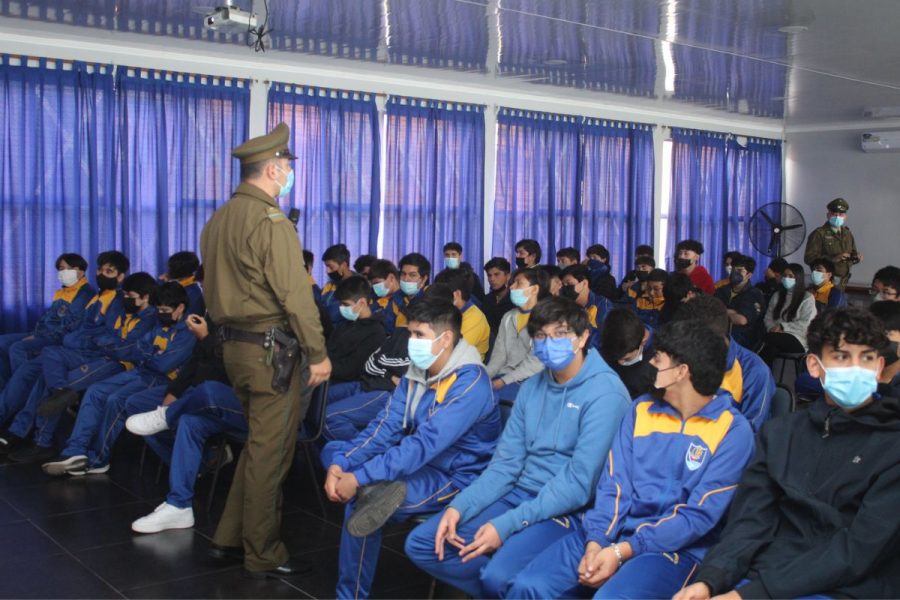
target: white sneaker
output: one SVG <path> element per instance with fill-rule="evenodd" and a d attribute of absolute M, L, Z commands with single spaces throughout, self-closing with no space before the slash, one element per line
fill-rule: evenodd
<path fill-rule="evenodd" d="M 128 430 L 133 433 L 138 435 L 145 436 L 152 435 L 169 429 L 165 416 L 168 406 L 159 406 L 155 410 L 133 415 L 128 418 L 125 425 Z"/>
<path fill-rule="evenodd" d="M 193 527 L 195 521 L 192 508 L 187 508 L 181 509 L 164 502 L 157 507 L 152 513 L 138 519 L 132 523 L 132 530 L 139 533 L 155 533 L 170 529 L 181 529 Z"/>
<path fill-rule="evenodd" d="M 110 469 L 110 463 L 106 463 L 108 464 L 97 466 L 91 467 L 86 465 L 82 468 L 77 470 L 69 470 L 68 473 L 69 475 L 78 477 L 93 474 L 103 474 L 107 473 Z"/>
<path fill-rule="evenodd" d="M 46 474 L 54 476 L 60 476 L 68 474 L 74 471 L 79 471 L 84 470 L 88 462 L 87 456 L 83 455 L 77 455 L 69 457 L 60 457 L 58 460 L 42 464 L 42 469 Z"/>

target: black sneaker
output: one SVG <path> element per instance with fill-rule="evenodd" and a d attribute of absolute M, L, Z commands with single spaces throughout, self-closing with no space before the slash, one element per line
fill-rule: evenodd
<path fill-rule="evenodd" d="M 7 455 L 22 447 L 25 440 L 14 434 L 9 432 L 0 433 L 0 455 Z"/>
<path fill-rule="evenodd" d="M 40 404 L 37 410 L 38 415 L 44 417 L 48 417 L 57 415 L 61 413 L 78 400 L 78 393 L 72 390 L 64 389 L 58 389 L 53 391 L 49 397 Z"/>
<path fill-rule="evenodd" d="M 406 495 L 406 485 L 402 480 L 392 482 L 382 482 L 362 487 L 357 494 L 356 506 L 346 523 L 348 532 L 355 537 L 365 537 L 380 529 L 396 511 L 402 503 Z"/>
<path fill-rule="evenodd" d="M 54 458 L 56 454 L 53 448 L 43 447 L 36 444 L 30 444 L 11 453 L 8 456 L 12 462 L 21 463 L 42 463 Z"/>

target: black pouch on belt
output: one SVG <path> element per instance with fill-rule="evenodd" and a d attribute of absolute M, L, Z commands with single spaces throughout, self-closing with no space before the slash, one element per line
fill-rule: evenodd
<path fill-rule="evenodd" d="M 273 376 L 272 385 L 273 390 L 280 393 L 286 392 L 289 388 L 293 372 L 299 363 L 301 351 L 298 340 L 292 335 L 277 328 L 272 331 L 274 346 L 272 357 Z"/>

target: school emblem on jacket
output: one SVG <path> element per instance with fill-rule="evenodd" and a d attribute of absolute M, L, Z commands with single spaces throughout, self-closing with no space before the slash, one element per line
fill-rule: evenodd
<path fill-rule="evenodd" d="M 685 463 L 689 470 L 694 471 L 700 468 L 703 464 L 708 454 L 708 449 L 701 445 L 691 443 L 685 455 Z"/>

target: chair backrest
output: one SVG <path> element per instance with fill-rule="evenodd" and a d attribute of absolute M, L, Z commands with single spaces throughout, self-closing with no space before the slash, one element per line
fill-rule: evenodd
<path fill-rule="evenodd" d="M 325 381 L 313 389 L 308 409 L 304 419 L 301 420 L 298 436 L 298 442 L 303 443 L 315 442 L 320 438 L 324 430 L 329 388 L 329 382 Z"/>
<path fill-rule="evenodd" d="M 499 403 L 501 422 L 501 429 L 505 428 L 506 423 L 512 411 L 513 405 L 514 404 L 512 400 L 502 399 L 498 401 Z"/>
<path fill-rule="evenodd" d="M 793 412 L 795 405 L 792 391 L 787 386 L 777 383 L 774 395 L 772 399 L 771 410 L 771 415 L 773 418 Z"/>

